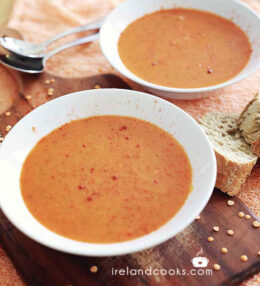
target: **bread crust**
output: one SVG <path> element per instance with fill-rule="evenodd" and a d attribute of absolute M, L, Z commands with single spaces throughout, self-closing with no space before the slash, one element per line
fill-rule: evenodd
<path fill-rule="evenodd" d="M 259 158 L 260 156 L 260 93 L 257 93 L 251 101 L 249 102 L 240 115 L 238 119 L 238 126 L 245 140 L 251 145 L 253 153 L 254 152 Z"/>
<path fill-rule="evenodd" d="M 251 146 L 252 146 L 252 149 L 255 155 L 256 154 L 259 158 L 260 156 L 260 137 L 255 141 L 253 142 Z"/>
<path fill-rule="evenodd" d="M 256 160 L 249 163 L 243 163 L 245 164 L 238 163 L 228 160 L 221 154 L 216 151 L 215 151 L 217 163 L 217 177 L 215 186 L 222 191 L 227 193 L 228 195 L 233 196 L 237 194 L 245 183 L 250 174 L 252 169 L 254 166 L 256 162 Z"/>

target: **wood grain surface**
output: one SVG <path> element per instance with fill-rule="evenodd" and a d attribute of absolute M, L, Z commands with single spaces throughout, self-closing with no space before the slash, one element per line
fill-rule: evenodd
<path fill-rule="evenodd" d="M 239 199 L 235 198 L 235 205 L 231 207 L 227 205 L 228 196 L 216 189 L 206 208 L 201 215 L 201 219 L 194 222 L 182 232 L 170 240 L 156 247 L 129 255 L 105 258 L 83 257 L 65 254 L 45 247 L 28 238 L 10 224 L 2 212 L 0 214 L 0 241 L 27 285 L 103 285 L 127 286 L 144 285 L 199 285 L 237 285 L 247 277 L 260 271 L 260 256 L 256 253 L 260 250 L 259 229 L 252 227 L 252 221 L 256 219 L 253 214 Z M 0 115 L 0 134 L 5 135 L 7 125 L 13 125 L 28 112 L 39 105 L 51 99 L 76 91 L 95 88 L 97 84 L 105 88 L 130 88 L 127 84 L 116 76 L 108 74 L 79 79 L 66 79 L 54 77 L 46 73 L 38 76 L 21 75 L 23 84 L 32 86 L 36 90 L 39 85 L 39 91 L 32 94 L 24 94 L 21 86 L 21 95 L 13 103 L 10 116 Z M 207 269 L 212 269 L 214 264 L 218 263 L 221 267 L 220 271 L 213 270 L 212 275 L 191 275 L 190 269 L 202 269 L 199 274 L 202 274 L 204 268 L 194 268 L 191 261 L 199 251 L 203 252 L 200 256 L 209 258 Z M 112 275 L 112 269 L 125 269 L 147 270 L 148 274 L 131 275 Z M 168 270 L 172 268 L 175 272 L 186 270 L 186 275 L 149 275 L 148 269 Z M 239 218 L 237 213 L 241 211 L 251 215 L 251 219 Z M 239 257 L 244 254 L 248 256 L 248 262 L 241 262 Z M 99 268 L 95 274 L 89 270 L 94 264 Z M 227 229 L 234 229 L 234 236 L 227 236 Z M 223 247 L 228 248 L 228 253 L 223 254 L 219 251 Z M 53 87 L 53 96 L 48 96 L 48 89 Z M 212 226 L 219 226 L 219 232 L 214 232 Z M 206 241 L 209 236 L 215 237 L 213 242 Z M 51 84 L 45 81 L 51 79 L 55 79 Z"/>

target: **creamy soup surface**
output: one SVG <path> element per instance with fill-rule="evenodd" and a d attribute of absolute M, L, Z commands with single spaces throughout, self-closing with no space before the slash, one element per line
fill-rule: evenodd
<path fill-rule="evenodd" d="M 122 33 L 119 39 L 118 46 L 119 54 L 122 61 L 128 69 L 139 77 L 149 82 L 164 86 L 180 88 L 196 88 L 209 86 L 218 84 L 228 80 L 236 75 L 246 66 L 251 54 L 251 46 L 246 35 L 240 28 L 230 21 L 211 13 L 189 9 L 173 9 L 158 11 L 138 19 L 129 25 Z"/>
<path fill-rule="evenodd" d="M 183 205 L 191 189 L 192 179 L 192 169 L 186 153 L 183 148 L 172 136 L 153 124 L 135 118 L 115 116 L 97 116 L 68 123 L 55 130 L 39 141 L 30 153 L 24 163 L 20 180 L 22 195 L 26 205 L 31 213 L 38 221 L 51 230 L 61 235 L 80 241 L 102 243 L 108 243 L 124 241 L 145 235 L 157 229 L 173 217 Z"/>

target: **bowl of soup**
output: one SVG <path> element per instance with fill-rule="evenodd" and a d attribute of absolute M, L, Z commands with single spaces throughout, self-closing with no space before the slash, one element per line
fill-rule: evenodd
<path fill-rule="evenodd" d="M 123 75 L 132 81 L 140 85 L 144 89 L 158 95 L 179 99 L 194 99 L 214 94 L 214 90 L 219 89 L 239 81 L 257 69 L 260 64 L 260 17 L 246 5 L 235 0 L 219 0 L 215 1 L 209 0 L 170 0 L 128 0 L 120 5 L 108 15 L 101 29 L 100 36 L 100 42 L 103 53 L 112 66 Z"/>
<path fill-rule="evenodd" d="M 101 89 L 74 93 L 51 101 L 37 108 L 18 122 L 6 137 L 0 151 L 0 167 L 1 179 L 0 200 L 1 208 L 10 221 L 20 230 L 35 241 L 58 250 L 79 255 L 101 256 L 118 255 L 138 251 L 158 244 L 174 236 L 194 220 L 197 215 L 202 211 L 209 199 L 213 190 L 216 176 L 216 164 L 214 152 L 204 132 L 189 115 L 171 103 L 148 94 L 135 91 L 115 89 Z"/>

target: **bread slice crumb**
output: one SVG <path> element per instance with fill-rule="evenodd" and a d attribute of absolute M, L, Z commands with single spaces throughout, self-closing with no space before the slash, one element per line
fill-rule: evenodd
<path fill-rule="evenodd" d="M 214 148 L 217 161 L 217 174 L 216 187 L 232 196 L 237 194 L 246 181 L 247 177 L 250 175 L 251 171 L 257 160 L 257 156 L 253 154 L 250 145 L 245 141 L 238 128 L 237 121 L 238 117 L 237 115 L 218 112 L 211 112 L 204 115 L 199 121 L 199 122 L 206 133 Z"/>
<path fill-rule="evenodd" d="M 253 152 L 260 157 L 260 93 L 257 93 L 251 102 L 246 106 L 241 114 L 238 119 L 238 126 L 243 136 L 247 142 L 247 143 L 251 144 Z"/>

